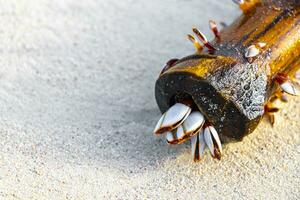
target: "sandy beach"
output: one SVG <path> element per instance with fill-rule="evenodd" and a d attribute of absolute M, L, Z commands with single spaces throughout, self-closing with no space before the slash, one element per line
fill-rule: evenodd
<path fill-rule="evenodd" d="M 241 142 L 224 145 L 224 154 L 221 161 L 213 160 L 207 151 L 203 160 L 199 163 L 194 163 L 191 158 L 189 142 L 179 146 L 169 146 L 164 139 L 153 135 L 153 129 L 160 115 L 154 96 L 154 84 L 159 73 L 168 58 L 181 57 L 195 52 L 193 46 L 186 38 L 192 27 L 197 26 L 212 40 L 208 25 L 208 19 L 230 23 L 242 13 L 231 0 L 166 0 L 140 1 L 128 0 L 88 0 L 84 1 L 68 0 L 0 0 L 0 48 L 1 52 L 0 71 L 0 199 L 77 199 L 257 199 L 300 199 L 300 193 L 300 133 L 300 98 L 290 97 L 288 103 L 279 105 L 283 109 L 277 115 L 274 129 L 264 120 L 255 131 Z"/>

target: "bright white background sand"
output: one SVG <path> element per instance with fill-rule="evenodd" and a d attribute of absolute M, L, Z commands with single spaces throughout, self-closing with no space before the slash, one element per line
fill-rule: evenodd
<path fill-rule="evenodd" d="M 186 33 L 190 32 L 192 26 L 200 27 L 206 34 L 210 34 L 207 21 L 211 18 L 229 23 L 241 13 L 230 0 L 151 0 L 105 0 L 87 0 L 83 1 L 71 0 L 0 0 L 0 7 L 0 118 L 0 199 L 299 199 L 300 141 L 299 137 L 300 123 L 299 99 L 292 98 L 279 115 L 276 126 L 272 129 L 266 122 L 262 123 L 257 130 L 241 143 L 225 145 L 222 161 L 214 161 L 207 152 L 205 157 L 201 163 L 193 163 L 189 154 L 189 144 L 176 147 L 169 147 L 162 138 L 153 137 L 152 130 L 160 115 L 154 97 L 154 83 L 164 63 L 170 58 L 190 54 L 195 50 L 185 37 Z"/>

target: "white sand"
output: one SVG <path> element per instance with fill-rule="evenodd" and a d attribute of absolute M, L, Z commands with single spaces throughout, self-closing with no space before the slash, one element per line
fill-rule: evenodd
<path fill-rule="evenodd" d="M 0 199 L 177 199 L 299 199 L 300 141 L 299 137 L 300 123 L 299 98 L 292 98 L 278 117 L 276 127 L 272 129 L 267 123 L 262 123 L 257 130 L 241 143 L 225 145 L 224 154 L 221 162 L 213 160 L 207 152 L 204 160 L 200 163 L 193 163 L 189 154 L 189 144 L 176 147 L 169 147 L 162 138 L 153 137 L 152 131 L 160 114 L 154 98 L 154 82 L 164 63 L 170 58 L 183 56 L 193 52 L 193 48 L 184 35 L 190 31 L 192 26 L 198 26 L 209 35 L 208 18 L 229 23 L 240 13 L 237 7 L 229 0 L 192 0 L 188 1 L 178 0 L 121 0 L 80 0 L 0 0 L 0 46 L 1 51 L 0 72 Z"/>

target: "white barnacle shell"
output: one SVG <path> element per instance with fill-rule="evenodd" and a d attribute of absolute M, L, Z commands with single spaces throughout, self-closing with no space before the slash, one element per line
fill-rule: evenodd
<path fill-rule="evenodd" d="M 233 2 L 239 5 L 246 3 L 243 1 L 245 0 L 233 0 Z"/>
<path fill-rule="evenodd" d="M 257 44 L 260 48 L 264 48 L 267 44 L 264 42 L 258 42 Z"/>
<path fill-rule="evenodd" d="M 247 58 L 252 58 L 257 56 L 258 54 L 259 56 L 260 50 L 255 46 L 257 45 L 252 45 L 248 47 L 246 51 L 245 56 Z"/>

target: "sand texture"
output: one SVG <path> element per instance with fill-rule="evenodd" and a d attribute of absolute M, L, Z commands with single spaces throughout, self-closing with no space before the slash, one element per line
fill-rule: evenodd
<path fill-rule="evenodd" d="M 229 0 L 138 0 L 80 0 L 0 0 L 0 67 L 0 199 L 56 199 L 220 199 L 300 199 L 299 161 L 300 157 L 300 113 L 299 109 L 300 98 L 291 98 L 288 104 L 280 105 L 285 108 L 278 114 L 276 126 L 272 128 L 268 123 L 263 122 L 254 133 L 245 138 L 243 142 L 225 145 L 222 161 L 213 160 L 207 152 L 201 163 L 194 163 L 190 157 L 189 144 L 174 147 L 168 146 L 163 138 L 155 137 L 152 132 L 160 114 L 154 98 L 154 83 L 163 65 L 169 58 L 180 57 L 193 53 L 193 46 L 186 38 L 186 33 L 191 32 L 191 26 L 197 26 L 212 39 L 208 26 L 208 19 L 230 23 L 241 14 L 237 6 Z"/>

